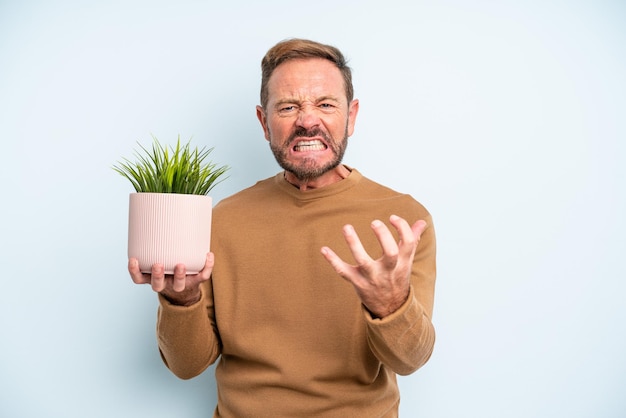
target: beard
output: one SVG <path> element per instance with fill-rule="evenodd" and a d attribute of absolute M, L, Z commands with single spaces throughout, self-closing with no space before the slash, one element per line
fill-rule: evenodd
<path fill-rule="evenodd" d="M 297 128 L 289 137 L 285 145 L 281 146 L 270 141 L 270 147 L 279 166 L 285 170 L 293 174 L 299 181 L 306 182 L 317 178 L 337 167 L 343 159 L 347 146 L 348 140 L 347 125 L 346 127 L 342 141 L 336 141 L 318 128 L 308 130 L 304 128 Z M 288 160 L 288 152 L 297 137 L 304 137 L 309 138 L 317 136 L 324 138 L 325 142 L 332 152 L 333 158 L 324 164 L 319 165 L 315 159 L 309 158 L 302 160 L 296 165 Z"/>

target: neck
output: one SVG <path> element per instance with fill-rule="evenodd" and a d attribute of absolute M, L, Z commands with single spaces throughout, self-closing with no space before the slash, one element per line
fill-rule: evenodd
<path fill-rule="evenodd" d="M 350 174 L 350 170 L 341 164 L 335 168 L 318 177 L 311 179 L 298 179 L 292 172 L 286 171 L 284 173 L 284 178 L 288 182 L 301 191 L 305 191 L 319 188 L 336 183 L 346 178 Z"/>

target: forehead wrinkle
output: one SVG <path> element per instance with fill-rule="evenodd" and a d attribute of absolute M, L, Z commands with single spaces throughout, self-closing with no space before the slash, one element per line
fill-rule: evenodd
<path fill-rule="evenodd" d="M 340 72 L 332 63 L 320 58 L 288 61 L 278 66 L 268 81 L 268 102 L 272 102 L 272 96 L 275 103 L 302 103 L 308 100 L 313 103 L 318 103 L 323 100 L 332 100 L 338 103 L 343 103 L 339 96 L 345 93 L 345 84 Z"/>

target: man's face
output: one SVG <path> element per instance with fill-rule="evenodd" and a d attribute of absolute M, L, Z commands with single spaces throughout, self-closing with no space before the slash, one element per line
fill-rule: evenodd
<path fill-rule="evenodd" d="M 358 100 L 347 103 L 346 92 L 343 78 L 339 70 L 330 61 L 315 58 L 289 60 L 276 68 L 268 82 L 268 101 L 266 110 L 257 106 L 257 115 L 262 125 L 264 132 L 277 161 L 282 168 L 292 173 L 300 180 L 315 179 L 336 167 L 342 160 L 347 144 L 348 137 L 352 135 L 358 107 Z"/>

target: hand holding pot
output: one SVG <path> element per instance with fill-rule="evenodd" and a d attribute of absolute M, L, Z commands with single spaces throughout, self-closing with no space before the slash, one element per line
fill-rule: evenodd
<path fill-rule="evenodd" d="M 172 304 L 183 306 L 189 306 L 199 301 L 201 297 L 200 284 L 210 279 L 214 263 L 214 254 L 209 252 L 206 257 L 206 261 L 203 269 L 196 274 L 190 275 L 186 275 L 186 268 L 184 264 L 177 264 L 172 275 L 166 274 L 163 265 L 159 264 L 153 264 L 150 275 L 140 271 L 138 260 L 135 258 L 129 258 L 128 269 L 131 277 L 134 283 L 139 284 L 150 284 L 153 290 L 157 292 L 167 299 Z"/>

